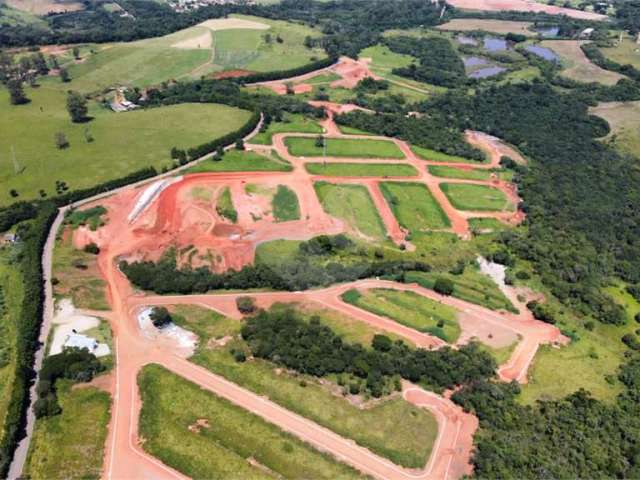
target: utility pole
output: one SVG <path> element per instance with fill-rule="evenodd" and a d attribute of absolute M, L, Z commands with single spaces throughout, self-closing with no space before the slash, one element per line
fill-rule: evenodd
<path fill-rule="evenodd" d="M 13 144 L 11 147 L 13 165 L 14 167 L 14 173 L 17 175 L 20 171 L 19 165 L 15 155 L 15 150 Z"/>

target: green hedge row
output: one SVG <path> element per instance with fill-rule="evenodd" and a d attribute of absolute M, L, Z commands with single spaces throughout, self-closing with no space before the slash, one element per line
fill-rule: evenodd
<path fill-rule="evenodd" d="M 602 52 L 601 52 L 596 44 L 590 43 L 581 45 L 581 48 L 590 61 L 602 68 L 606 70 L 613 71 L 625 75 L 634 80 L 640 81 L 640 71 L 630 64 L 623 65 L 606 58 Z"/>
<path fill-rule="evenodd" d="M 233 144 L 238 140 L 243 138 L 252 132 L 258 125 L 261 117 L 260 112 L 255 111 L 246 124 L 239 129 L 224 136 L 214 140 L 189 149 L 187 152 L 189 160 L 192 161 L 203 156 L 214 152 L 218 148 Z"/>
<path fill-rule="evenodd" d="M 328 67 L 337 62 L 338 58 L 337 56 L 332 56 L 292 69 L 288 70 L 274 71 L 254 74 L 237 78 L 236 81 L 242 84 L 244 84 L 280 80 L 295 77 Z"/>

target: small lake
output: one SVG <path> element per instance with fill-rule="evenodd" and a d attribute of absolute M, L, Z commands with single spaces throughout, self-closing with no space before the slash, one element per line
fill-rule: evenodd
<path fill-rule="evenodd" d="M 546 60 L 555 62 L 559 62 L 559 57 L 555 52 L 548 48 L 535 45 L 530 45 L 525 47 L 525 50 L 538 56 Z"/>
<path fill-rule="evenodd" d="M 485 37 L 483 40 L 483 45 L 486 50 L 493 52 L 503 51 L 508 49 L 508 45 L 506 40 L 500 38 L 490 37 Z"/>
<path fill-rule="evenodd" d="M 480 57 L 472 56 L 470 57 L 462 57 L 464 65 L 468 68 L 477 66 L 486 65 L 489 63 L 486 59 Z"/>
<path fill-rule="evenodd" d="M 477 79 L 481 79 L 491 77 L 499 74 L 507 70 L 503 67 L 495 66 L 490 67 L 482 68 L 473 72 L 468 75 L 471 78 Z"/>
<path fill-rule="evenodd" d="M 463 35 L 459 35 L 455 38 L 459 44 L 466 45 L 476 45 L 479 43 L 472 37 L 471 37 Z"/>
<path fill-rule="evenodd" d="M 554 27 L 543 27 L 535 28 L 534 31 L 535 31 L 543 37 L 548 38 L 550 38 L 557 37 L 559 33 L 559 27 L 558 27 L 552 26 Z"/>

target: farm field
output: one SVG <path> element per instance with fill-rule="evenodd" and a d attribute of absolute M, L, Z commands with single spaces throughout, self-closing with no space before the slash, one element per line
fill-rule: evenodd
<path fill-rule="evenodd" d="M 382 140 L 353 139 L 343 138 L 326 138 L 326 155 L 330 157 L 373 158 L 379 158 L 402 159 L 404 156 L 396 144 L 390 141 Z M 316 138 L 294 137 L 286 137 L 285 143 L 291 155 L 299 157 L 323 157 L 324 151 L 323 146 L 316 146 Z"/>
<path fill-rule="evenodd" d="M 450 222 L 446 215 L 431 193 L 425 185 L 420 183 L 405 183 L 381 182 L 380 188 L 387 202 L 392 210 L 400 225 L 412 232 L 424 231 L 430 229 L 438 229 L 445 228 L 450 226 Z"/>
<path fill-rule="evenodd" d="M 454 19 L 435 28 L 447 31 L 485 31 L 505 35 L 508 33 L 515 33 L 534 37 L 538 34 L 528 28 L 534 25 L 530 22 L 497 20 L 470 18 Z"/>
<path fill-rule="evenodd" d="M 440 177 L 460 179 L 483 180 L 489 180 L 491 176 L 491 172 L 484 170 L 477 170 L 435 165 L 429 165 L 428 168 L 429 173 L 435 176 Z"/>
<path fill-rule="evenodd" d="M 638 46 L 634 39 L 626 33 L 623 37 L 623 41 L 614 47 L 600 48 L 600 51 L 609 59 L 623 65 L 630 64 L 640 70 L 640 51 L 638 51 Z"/>
<path fill-rule="evenodd" d="M 351 304 L 376 314 L 390 318 L 404 325 L 422 332 L 429 333 L 451 344 L 455 343 L 460 334 L 460 328 L 457 322 L 457 312 L 453 308 L 439 303 L 410 291 L 400 291 L 388 289 L 374 289 L 362 292 L 355 290 L 351 290 L 342 295 L 343 300 Z"/>
<path fill-rule="evenodd" d="M 605 140 L 613 141 L 613 144 L 622 152 L 628 154 L 637 155 L 640 150 L 640 133 L 638 126 L 640 119 L 640 101 L 634 102 L 615 102 L 601 103 L 594 107 L 590 107 L 589 112 L 594 115 L 604 118 L 609 124 L 611 131 Z"/>
<path fill-rule="evenodd" d="M 222 348 L 199 348 L 192 361 L 232 381 L 261 395 L 266 395 L 273 401 L 367 447 L 376 453 L 390 459 L 395 463 L 409 467 L 421 468 L 425 465 L 437 433 L 437 428 L 433 416 L 425 410 L 416 408 L 399 398 L 392 398 L 363 409 L 358 408 L 311 377 L 275 372 L 272 364 L 262 360 L 240 363 L 236 362 L 228 351 L 232 348 L 239 349 L 246 348 L 240 339 L 235 339 Z M 214 313 L 193 307 L 178 307 L 177 311 L 180 315 L 179 323 L 198 334 L 201 339 L 200 345 L 206 345 L 210 338 L 220 338 L 226 335 L 237 335 L 241 324 L 226 319 Z M 333 328 L 348 342 L 370 341 L 376 331 L 355 319 L 345 323 L 346 317 L 332 313 L 320 313 L 320 321 Z M 309 316 L 319 313 L 311 309 Z M 305 381 L 307 385 L 301 385 L 301 380 Z M 411 416 L 411 423 L 405 420 Z"/>
<path fill-rule="evenodd" d="M 297 196 L 295 192 L 289 188 L 283 185 L 279 185 L 272 201 L 273 215 L 276 222 L 282 222 L 296 220 L 300 219 L 300 209 Z"/>
<path fill-rule="evenodd" d="M 327 455 L 319 452 L 273 425 L 243 409 L 156 365 L 148 365 L 141 370 L 138 379 L 143 404 L 140 421 L 141 434 L 147 441 L 142 445 L 146 451 L 182 473 L 195 478 L 217 478 L 231 475 L 243 478 L 271 478 L 270 472 L 289 478 L 295 478 L 308 475 L 314 478 L 359 478 L 359 474 Z M 249 459 L 254 459 L 253 466 Z"/>
<path fill-rule="evenodd" d="M 364 235 L 379 241 L 385 239 L 386 231 L 369 193 L 365 186 L 357 185 L 342 185 L 323 182 L 316 182 L 314 186 L 320 201 L 325 211 L 331 215 L 344 220 Z"/>
<path fill-rule="evenodd" d="M 172 147 L 187 148 L 206 142 L 238 129 L 249 120 L 250 112 L 218 104 L 183 104 L 138 111 L 115 113 L 91 102 L 88 114 L 94 118 L 89 123 L 72 124 L 65 108 L 66 96 L 63 92 L 43 86 L 37 89 L 28 89 L 27 95 L 32 101 L 27 105 L 9 106 L 7 89 L 0 89 L 0 207 L 16 200 L 9 195 L 10 190 L 15 189 L 21 200 L 35 199 L 41 189 L 49 196 L 55 195 L 55 180 L 64 181 L 71 190 L 88 187 L 119 177 L 148 166 L 159 168 L 171 163 L 169 152 Z M 59 150 L 54 143 L 54 135 L 62 131 L 69 143 L 69 147 Z M 11 159 L 13 149 L 22 172 L 16 175 Z M 93 138 L 92 143 L 86 140 L 87 131 Z M 39 125 L 36 130 L 31 125 Z"/>
<path fill-rule="evenodd" d="M 273 153 L 267 156 L 260 153 L 245 150 L 243 151 L 233 149 L 226 152 L 220 161 L 216 161 L 212 159 L 205 160 L 189 168 L 185 171 L 180 173 L 228 172 L 255 171 L 279 171 L 284 172 L 291 171 L 292 168 L 290 164 Z"/>
<path fill-rule="evenodd" d="M 503 192 L 495 188 L 483 185 L 447 183 L 442 183 L 440 187 L 455 208 L 465 211 L 510 211 L 514 209 L 514 205 L 509 200 Z"/>
<path fill-rule="evenodd" d="M 35 480 L 45 480 L 55 478 L 99 478 L 102 469 L 104 448 L 107 435 L 107 425 L 109 421 L 111 400 L 109 394 L 94 387 L 72 388 L 72 383 L 67 380 L 58 380 L 57 385 L 58 396 L 62 410 L 61 414 L 37 420 L 31 447 L 28 455 L 25 474 Z"/>
<path fill-rule="evenodd" d="M 272 135 L 278 133 L 323 133 L 323 128 L 314 121 L 307 118 L 299 114 L 286 114 L 283 118 L 284 121 L 280 122 L 271 121 L 265 132 L 261 132 L 251 138 L 250 143 L 254 144 L 269 145 L 272 143 Z"/>
<path fill-rule="evenodd" d="M 466 163 L 475 164 L 479 164 L 483 163 L 474 160 L 458 156 L 454 156 L 433 150 L 422 147 L 416 146 L 410 146 L 411 150 L 421 159 L 430 161 L 439 162 Z"/>
<path fill-rule="evenodd" d="M 326 163 L 318 163 L 306 163 L 305 166 L 307 172 L 314 175 L 342 177 L 365 177 L 369 176 L 380 177 L 393 176 L 400 177 L 407 176 L 405 177 L 417 176 L 418 172 L 413 166 L 402 164 L 383 164 L 377 163 L 373 164 L 359 163 L 344 163 L 340 162 Z"/>

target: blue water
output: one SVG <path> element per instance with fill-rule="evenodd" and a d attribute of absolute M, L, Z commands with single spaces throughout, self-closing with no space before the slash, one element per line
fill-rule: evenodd
<path fill-rule="evenodd" d="M 539 33 L 542 36 L 546 38 L 550 38 L 558 36 L 559 32 L 559 27 L 539 27 L 541 28 L 536 28 L 535 31 Z"/>
<path fill-rule="evenodd" d="M 525 50 L 534 54 L 546 60 L 551 61 L 559 61 L 559 56 L 554 52 L 550 49 L 536 45 L 531 45 L 526 47 L 525 46 Z"/>
<path fill-rule="evenodd" d="M 490 67 L 482 68 L 468 75 L 471 78 L 479 79 L 491 77 L 499 74 L 505 71 L 506 69 L 502 67 L 496 66 L 492 66 Z"/>
<path fill-rule="evenodd" d="M 495 52 L 507 50 L 508 46 L 506 40 L 499 38 L 489 37 L 485 37 L 483 41 L 485 49 L 491 52 Z"/>
<path fill-rule="evenodd" d="M 477 45 L 478 43 L 474 38 L 462 35 L 456 36 L 456 40 L 461 44 L 466 45 Z"/>
<path fill-rule="evenodd" d="M 472 57 L 463 57 L 463 62 L 466 68 L 467 67 L 471 67 L 488 64 L 487 60 L 483 58 L 474 56 L 470 56 Z"/>

